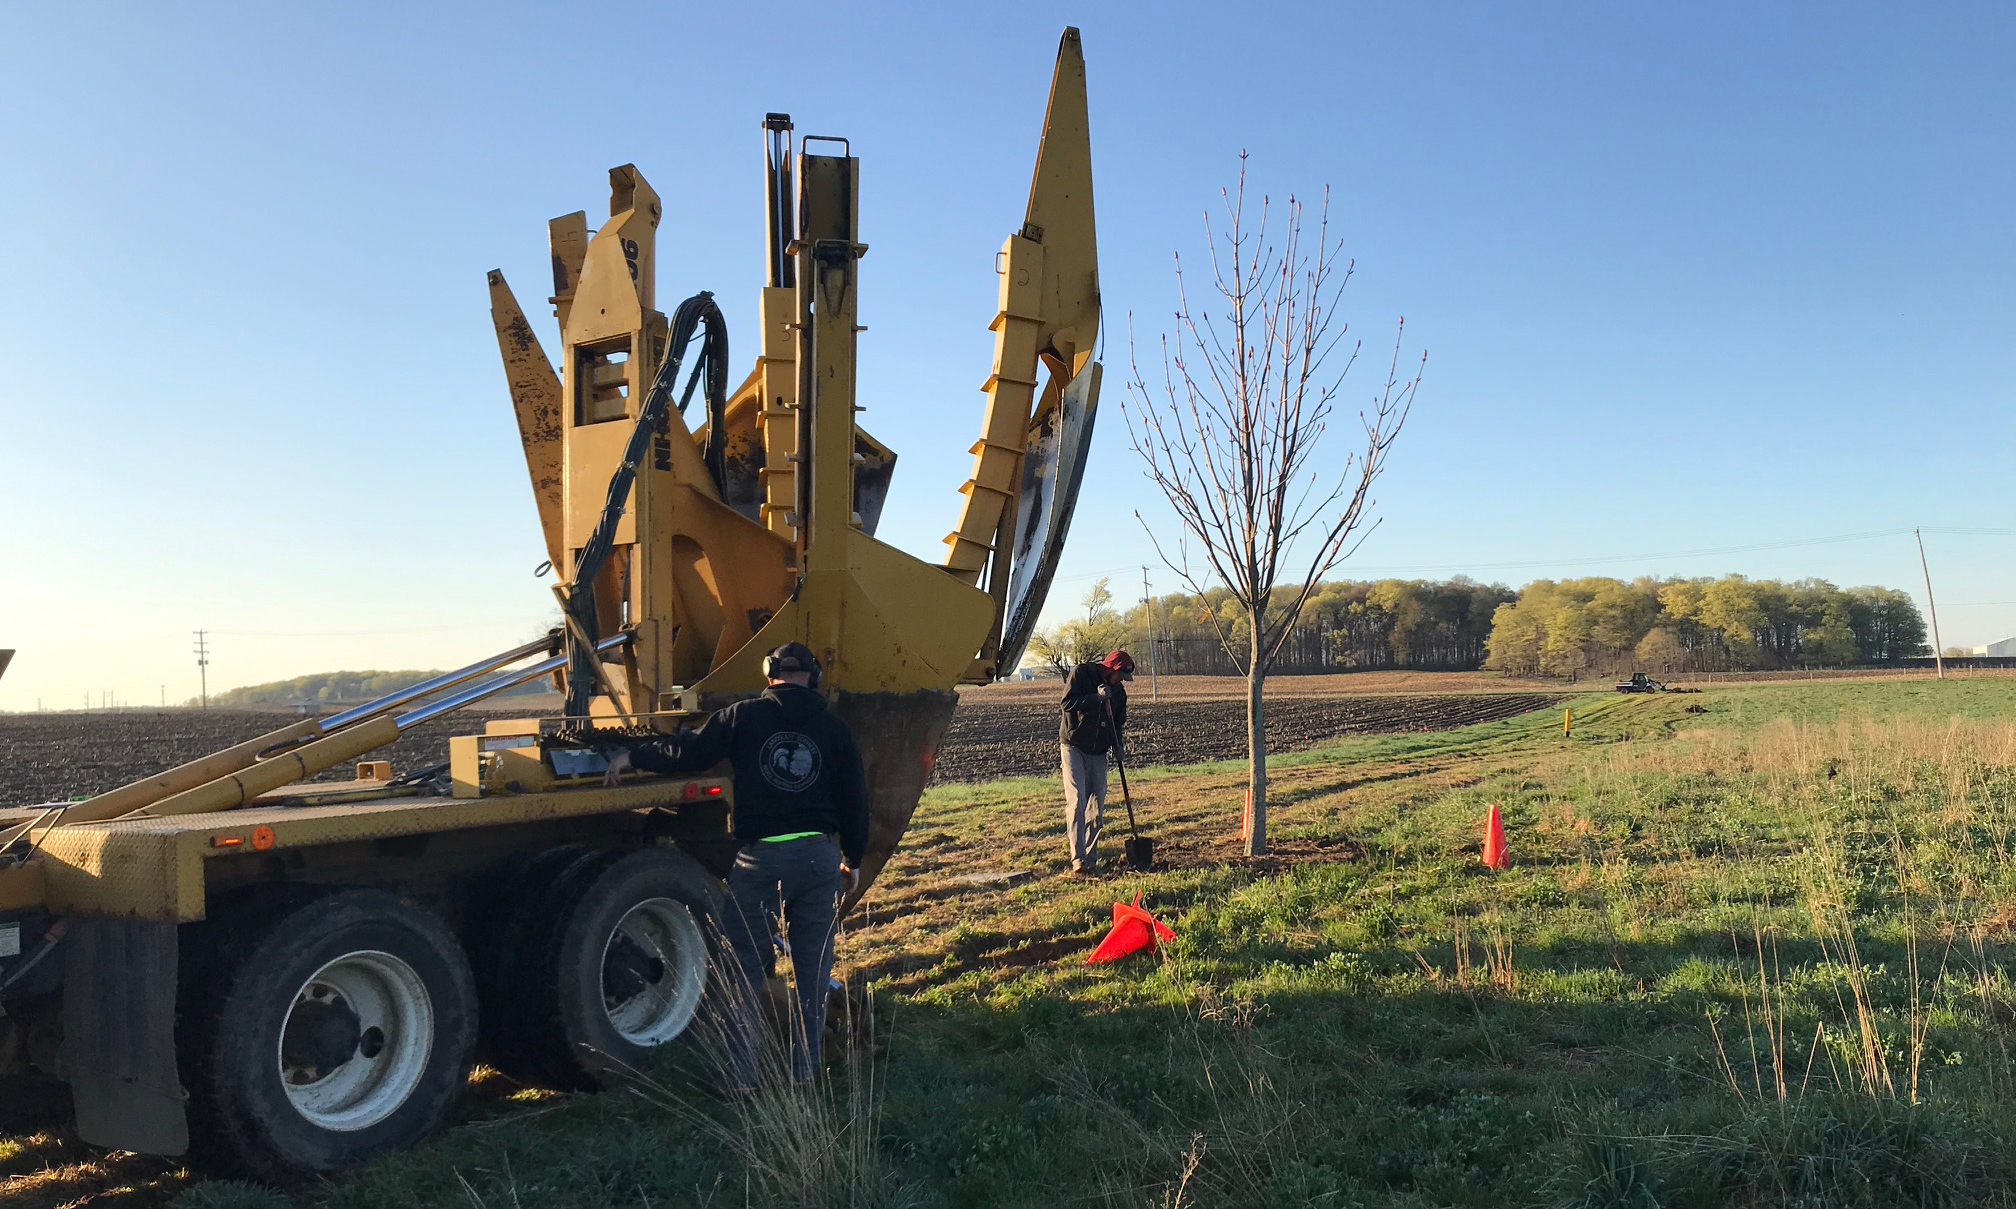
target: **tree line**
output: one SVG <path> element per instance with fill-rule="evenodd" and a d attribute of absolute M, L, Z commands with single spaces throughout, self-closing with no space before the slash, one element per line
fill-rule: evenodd
<path fill-rule="evenodd" d="M 389 694 L 442 674 L 440 670 L 348 670 L 308 674 L 274 682 L 228 689 L 210 696 L 212 707 L 289 708 L 300 706 L 319 707 L 355 704 Z M 551 682 L 542 678 L 504 691 L 498 695 L 507 696 L 551 691 Z"/>
<path fill-rule="evenodd" d="M 1572 677 L 1586 671 L 1709 672 L 1874 664 L 1929 654 L 1925 623 L 1913 600 L 1901 590 L 1871 586 L 1842 589 L 1820 579 L 1758 580 L 1734 574 L 1720 578 L 1639 578 L 1628 582 L 1604 577 L 1530 583 L 1494 614 L 1486 666 L 1510 674 Z"/>
<path fill-rule="evenodd" d="M 1497 670 L 1520 676 L 1562 677 L 1639 670 L 1660 674 L 1875 664 L 1928 654 L 1925 622 L 1905 592 L 1874 586 L 1843 589 L 1820 579 L 1759 580 L 1731 577 L 1539 580 L 1515 590 L 1458 576 L 1447 580 L 1336 581 L 1319 584 L 1285 643 L 1275 671 L 1303 674 L 1357 670 Z M 1122 607 L 1102 578 L 1082 601 L 1083 614 L 1036 633 L 1026 663 L 1056 673 L 1121 646 L 1133 651 L 1145 672 L 1150 651 L 1159 671 L 1172 674 L 1239 675 L 1233 654 L 1248 643 L 1244 618 L 1228 590 L 1163 595 Z"/>
<path fill-rule="evenodd" d="M 1510 588 L 1458 576 L 1449 580 L 1328 581 L 1318 585 L 1286 639 L 1273 671 L 1293 674 L 1376 669 L 1472 670 L 1484 663 L 1494 610 L 1516 597 Z M 1118 647 L 1128 647 L 1145 671 L 1150 649 L 1159 671 L 1174 674 L 1232 675 L 1241 673 L 1230 651 L 1244 649 L 1250 638 L 1244 611 L 1226 588 L 1158 596 L 1125 608 L 1115 606 L 1108 580 L 1101 579 L 1083 601 L 1084 614 L 1037 633 L 1030 642 L 1029 663 L 1057 672 Z"/>

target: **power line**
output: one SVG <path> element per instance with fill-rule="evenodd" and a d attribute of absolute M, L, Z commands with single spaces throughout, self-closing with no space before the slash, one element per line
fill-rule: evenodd
<path fill-rule="evenodd" d="M 1944 678 L 1943 652 L 1939 631 L 1935 600 L 1929 574 L 1929 564 L 1926 560 L 1921 531 L 1914 529 L 1913 534 L 1916 539 L 1927 590 L 1927 600 L 1933 631 L 1933 648 L 1938 678 Z"/>
<path fill-rule="evenodd" d="M 1843 534 L 1779 540 L 1722 547 L 1626 554 L 1601 555 L 1576 558 L 1549 558 L 1510 562 L 1419 565 L 1359 565 L 1354 569 L 1370 571 L 1452 571 L 1509 569 L 1579 565 L 1660 559 L 1700 557 L 1756 552 L 1902 536 L 1917 533 L 1918 529 L 1900 527 Z M 1921 532 L 1957 536 L 2016 536 L 2016 528 L 1949 526 L 1924 526 Z"/>
<path fill-rule="evenodd" d="M 1103 577 L 1107 577 L 1135 569 L 1131 565 L 1084 572 L 1066 576 L 1055 576 L 1052 579 L 1051 583 L 1072 582 Z"/>
<path fill-rule="evenodd" d="M 205 633 L 227 637 L 250 638 L 306 638 L 382 636 L 410 634 L 464 632 L 481 627 L 530 626 L 537 620 L 528 615 L 510 618 L 477 619 L 437 625 L 406 627 L 312 631 L 276 631 L 206 630 Z M 173 637 L 168 633 L 133 635 L 142 638 Z"/>
<path fill-rule="evenodd" d="M 196 642 L 194 652 L 197 657 L 201 690 L 201 707 L 207 709 L 207 667 L 208 661 L 207 630 L 194 631 Z"/>
<path fill-rule="evenodd" d="M 531 618 L 468 622 L 428 626 L 362 630 L 306 631 L 279 632 L 273 631 L 213 631 L 221 635 L 250 638 L 301 638 L 386 636 L 410 634 L 465 632 L 475 626 L 491 625 L 498 626 L 522 626 L 534 624 Z"/>
<path fill-rule="evenodd" d="M 1722 547 L 1626 554 L 1597 555 L 1574 558 L 1553 558 L 1491 563 L 1461 563 L 1405 566 L 1397 565 L 1359 566 L 1359 570 L 1416 571 L 1447 571 L 1486 570 L 1579 565 L 1657 559 L 1701 557 L 1754 552 L 1908 535 L 1914 531 L 1910 527 L 1826 536 L 1783 540 Z M 1934 533 L 1946 530 L 1931 529 Z"/>

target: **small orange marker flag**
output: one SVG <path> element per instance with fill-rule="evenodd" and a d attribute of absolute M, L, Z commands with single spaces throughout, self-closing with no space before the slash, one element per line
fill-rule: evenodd
<path fill-rule="evenodd" d="M 1487 867 L 1495 869 L 1509 867 L 1509 859 L 1499 805 L 1493 802 L 1489 809 L 1481 862 Z"/>

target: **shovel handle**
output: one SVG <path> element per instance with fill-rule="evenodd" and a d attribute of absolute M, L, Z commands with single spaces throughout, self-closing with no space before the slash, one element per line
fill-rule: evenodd
<path fill-rule="evenodd" d="M 1134 838 L 1138 839 L 1139 835 L 1127 783 L 1120 735 L 1112 714 L 1110 697 L 1102 690 L 1100 694 L 1106 717 L 1113 734 L 1113 751 L 1115 766 L 1119 775 L 1123 796 L 1123 802 L 1127 809 L 1130 831 Z"/>

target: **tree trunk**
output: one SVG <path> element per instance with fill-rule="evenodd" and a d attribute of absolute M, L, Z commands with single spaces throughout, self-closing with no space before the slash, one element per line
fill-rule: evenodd
<path fill-rule="evenodd" d="M 1247 710 L 1249 757 L 1249 783 L 1251 828 L 1245 850 L 1248 856 L 1262 855 L 1267 851 L 1266 828 L 1266 749 L 1263 690 L 1265 670 L 1262 664 L 1258 620 L 1257 616 L 1252 627 L 1247 693 Z"/>

